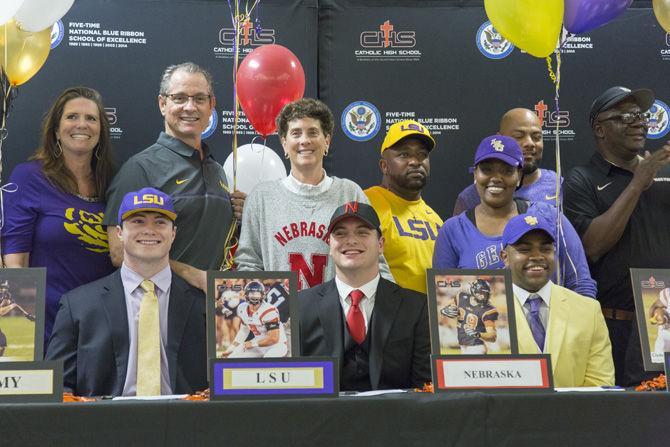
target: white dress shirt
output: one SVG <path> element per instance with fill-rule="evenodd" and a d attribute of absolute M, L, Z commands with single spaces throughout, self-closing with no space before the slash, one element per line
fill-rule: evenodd
<path fill-rule="evenodd" d="M 307 184 L 301 182 L 290 173 L 287 177 L 282 180 L 284 186 L 291 192 L 301 195 L 312 195 L 321 193 L 329 190 L 334 180 L 326 174 L 325 170 L 323 170 L 323 179 L 316 185 Z"/>
<path fill-rule="evenodd" d="M 121 277 L 124 289 L 128 321 L 129 341 L 128 363 L 126 376 L 122 396 L 136 396 L 137 369 L 138 328 L 140 305 L 145 292 L 140 286 L 145 279 L 152 281 L 155 285 L 155 292 L 158 300 L 159 310 L 160 338 L 161 372 L 161 395 L 172 394 L 166 353 L 168 312 L 171 281 L 171 270 L 169 265 L 155 275 L 150 278 L 145 278 L 135 272 L 123 263 L 120 270 Z"/>
<path fill-rule="evenodd" d="M 367 335 L 370 320 L 374 307 L 375 297 L 377 288 L 380 278 L 380 274 L 377 274 L 372 280 L 360 287 L 355 288 L 348 285 L 342 281 L 336 276 L 335 281 L 346 322 L 346 317 L 351 306 L 351 299 L 349 295 L 353 290 L 359 290 L 364 293 L 364 296 L 359 303 L 359 306 L 364 316 L 365 322 L 365 329 Z"/>

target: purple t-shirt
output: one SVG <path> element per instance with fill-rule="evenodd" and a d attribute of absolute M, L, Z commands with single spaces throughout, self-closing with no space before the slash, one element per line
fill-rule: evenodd
<path fill-rule="evenodd" d="M 4 213 L 5 221 L 2 231 L 2 254 L 30 252 L 29 267 L 47 267 L 45 338 L 50 336 L 60 298 L 65 292 L 114 272 L 110 259 L 106 229 L 101 225 L 105 206 L 104 202 L 89 202 L 62 191 L 50 183 L 42 172 L 40 162 L 32 161 L 16 165 L 9 181 L 18 187 L 17 192 L 4 194 Z"/>
<path fill-rule="evenodd" d="M 529 185 L 523 186 L 515 192 L 514 197 L 523 199 L 530 202 L 545 202 L 555 206 L 556 194 L 556 173 L 550 170 L 540 169 L 541 175 L 537 181 Z M 454 207 L 453 216 L 456 216 L 467 210 L 472 209 L 480 203 L 480 198 L 474 184 L 471 184 L 459 194 Z"/>
<path fill-rule="evenodd" d="M 433 268 L 440 269 L 456 268 L 461 269 L 501 269 L 505 267 L 500 255 L 502 247 L 502 235 L 494 236 L 487 236 L 482 234 L 468 217 L 467 211 L 448 219 L 440 229 L 437 237 L 433 259 Z M 559 254 L 558 265 L 562 271 L 561 285 L 582 295 L 595 298 L 597 290 L 595 281 L 591 277 L 581 241 L 573 227 L 566 218 L 562 215 L 562 236 L 559 241 Z M 555 227 L 556 223 L 556 208 L 545 203 L 531 202 L 526 213 L 531 214 L 539 214 L 543 216 Z"/>

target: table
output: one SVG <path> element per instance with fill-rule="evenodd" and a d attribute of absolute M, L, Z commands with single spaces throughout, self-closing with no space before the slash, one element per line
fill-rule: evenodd
<path fill-rule="evenodd" d="M 589 446 L 670 446 L 670 394 L 661 392 L 647 393 L 623 392 L 592 393 L 490 394 L 473 392 L 444 394 L 412 393 L 359 398 L 272 400 L 210 402 L 164 401 L 147 402 L 137 401 L 53 404 L 0 404 L 0 446 L 83 445 L 97 447 L 110 445 L 123 447 L 156 445 L 197 447 L 206 445 L 255 447 L 268 446 L 432 446 Z"/>

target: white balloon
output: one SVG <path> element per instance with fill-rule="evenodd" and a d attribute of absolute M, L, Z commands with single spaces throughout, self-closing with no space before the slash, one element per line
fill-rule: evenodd
<path fill-rule="evenodd" d="M 50 27 L 67 13 L 73 4 L 75 0 L 24 0 L 21 6 L 14 16 L 20 28 L 25 31 L 32 32 L 38 32 Z"/>
<path fill-rule="evenodd" d="M 260 144 L 246 144 L 237 148 L 237 189 L 243 192 L 248 193 L 259 183 L 267 181 L 285 178 L 287 176 L 286 169 L 282 160 L 275 151 L 268 147 Z M 227 178 L 228 186 L 232 189 L 233 183 L 233 154 L 231 153 L 226 159 L 223 167 Z"/>
<path fill-rule="evenodd" d="M 12 18 L 18 10 L 24 1 L 25 0 L 2 0 L 2 4 L 0 6 L 0 26 Z"/>

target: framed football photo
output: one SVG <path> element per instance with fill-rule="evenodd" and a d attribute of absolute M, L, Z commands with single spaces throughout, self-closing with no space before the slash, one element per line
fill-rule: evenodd
<path fill-rule="evenodd" d="M 431 336 L 431 350 L 433 355 L 461 355 L 518 354 L 511 275 L 508 270 L 461 270 L 457 269 L 443 270 L 429 269 L 427 274 L 428 288 L 428 305 Z"/>
<path fill-rule="evenodd" d="M 278 358 L 298 356 L 300 352 L 297 325 L 297 305 L 294 305 L 297 288 L 297 278 L 294 272 L 257 272 L 209 271 L 208 276 L 207 313 L 207 345 L 209 358 Z"/>
<path fill-rule="evenodd" d="M 630 269 L 637 321 L 639 330 L 644 366 L 646 371 L 664 371 L 664 352 L 670 352 L 670 302 L 670 269 Z"/>
<path fill-rule="evenodd" d="M 46 269 L 42 268 L 21 268 L 19 269 L 0 269 L 0 361 L 6 362 L 42 360 L 44 343 L 45 293 Z"/>

